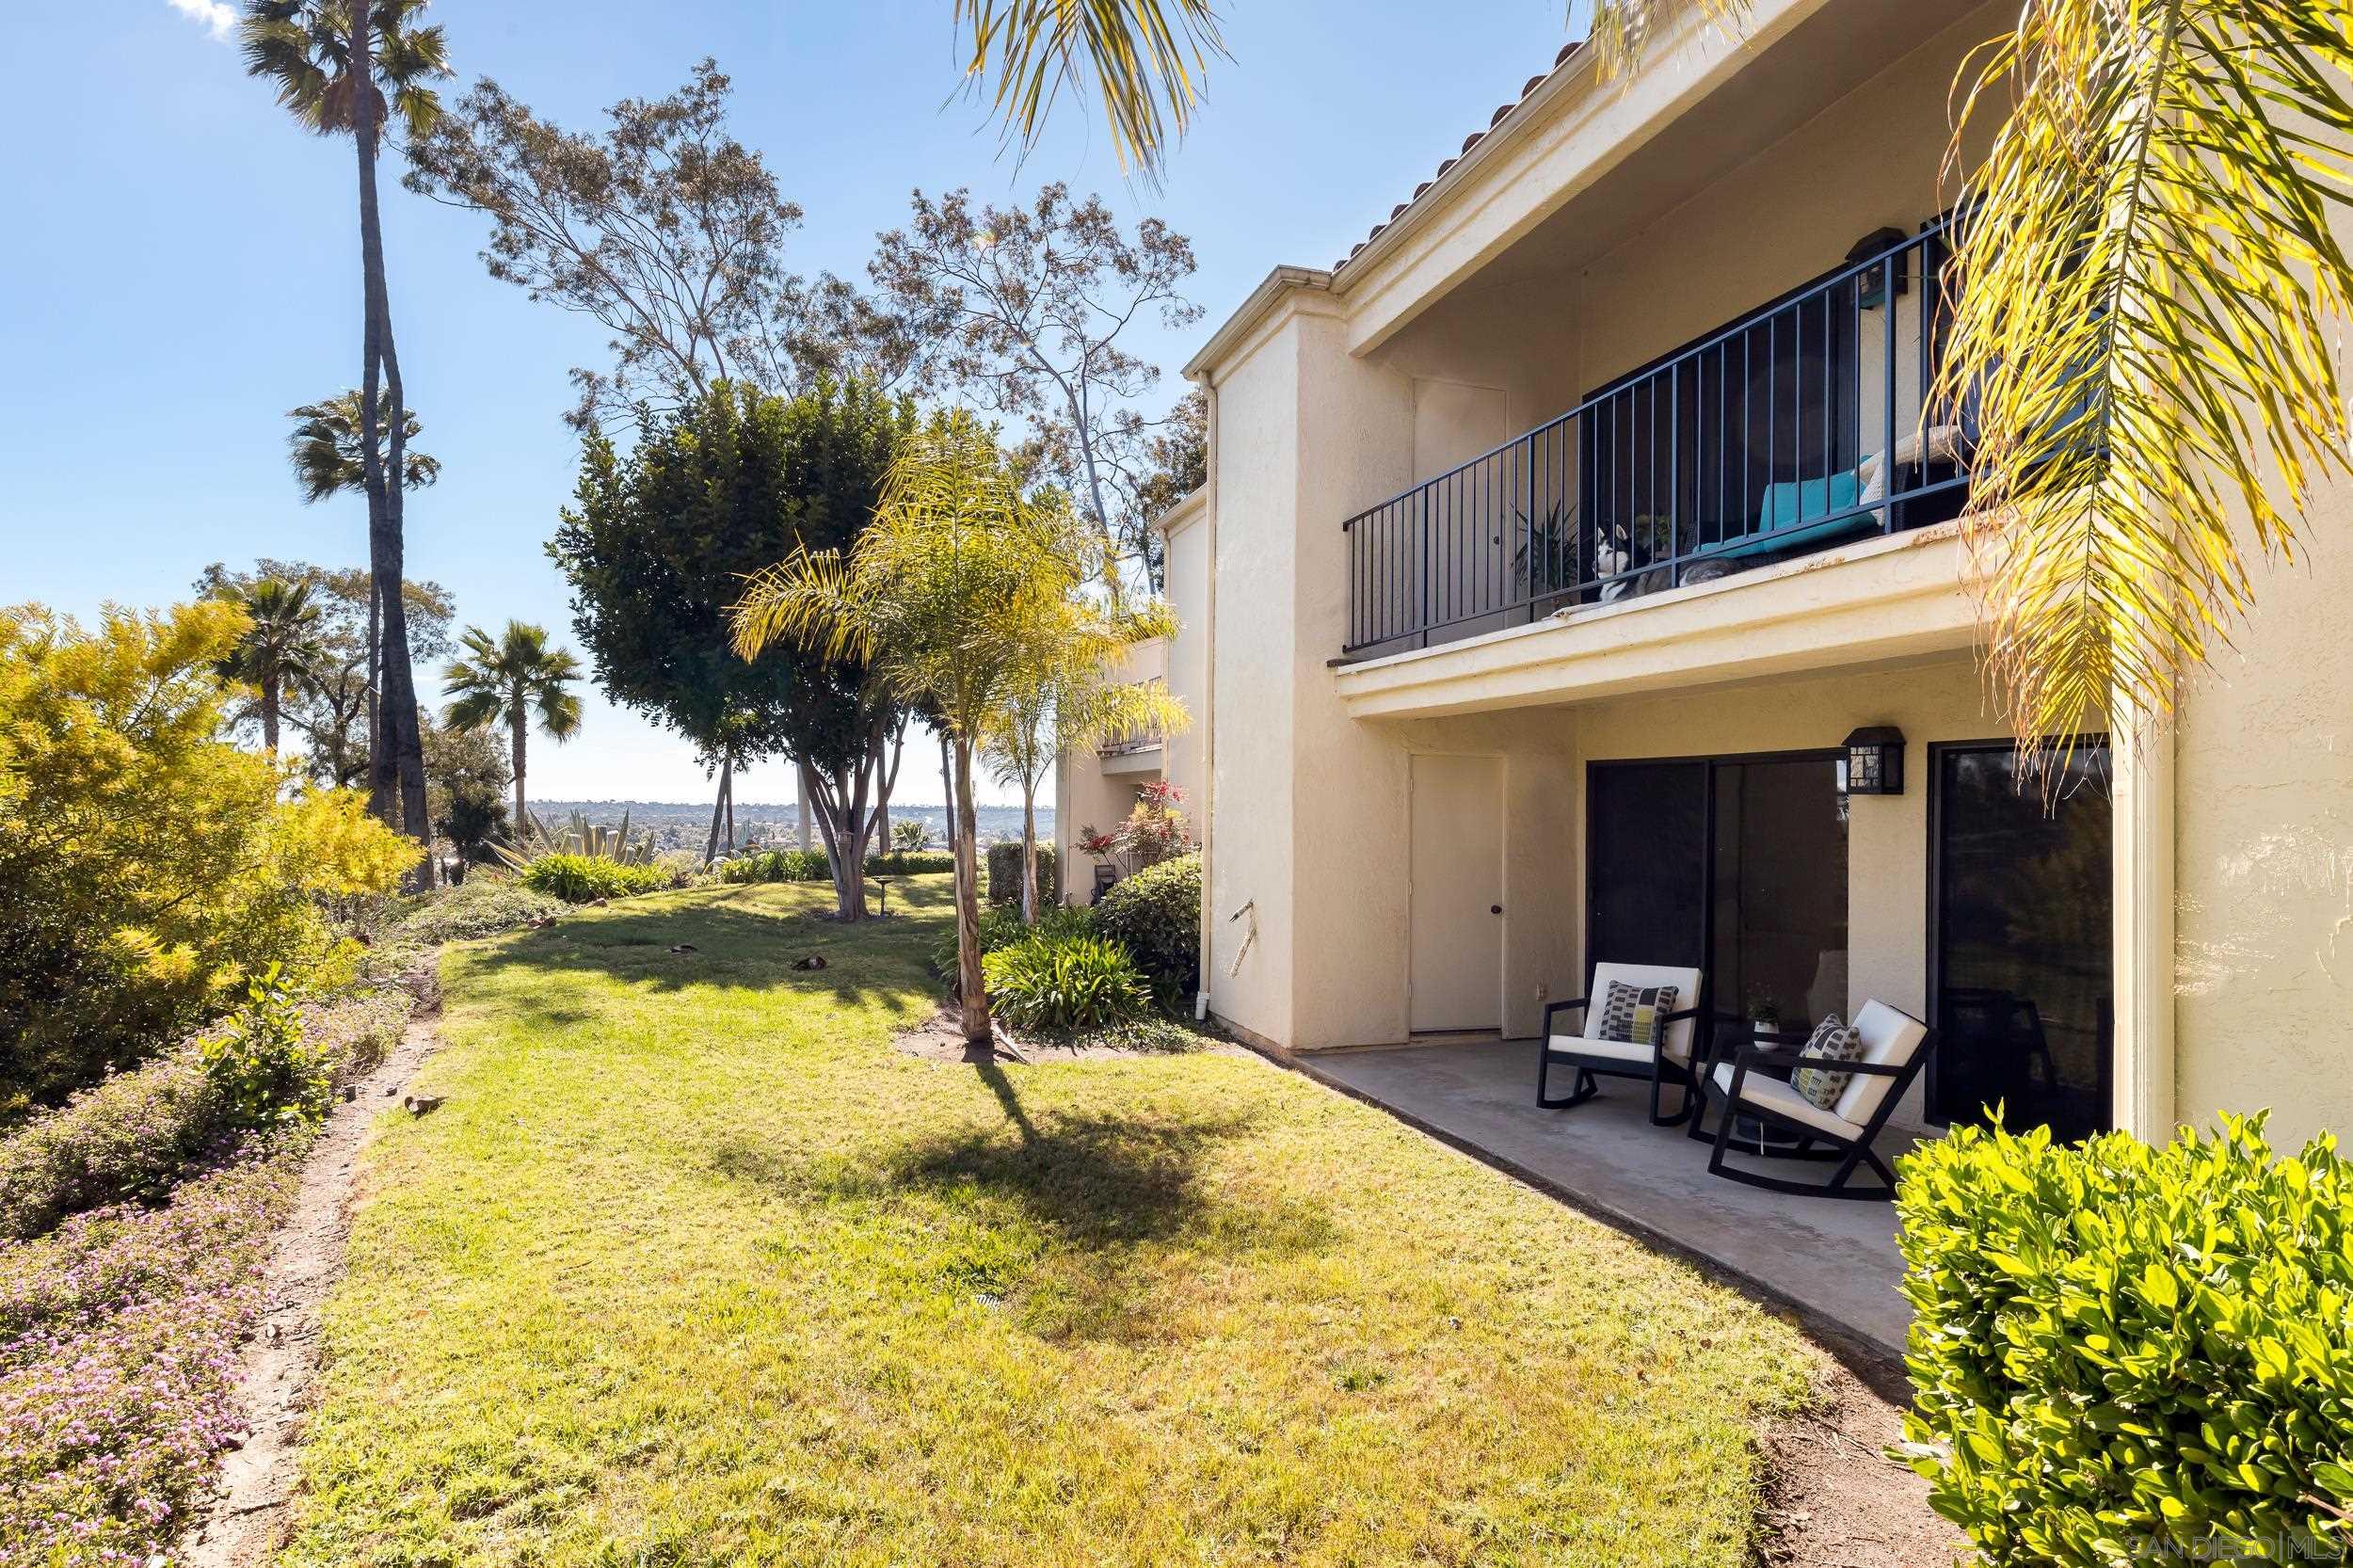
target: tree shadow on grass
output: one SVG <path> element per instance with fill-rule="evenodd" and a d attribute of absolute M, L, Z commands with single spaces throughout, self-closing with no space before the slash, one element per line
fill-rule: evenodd
<path fill-rule="evenodd" d="M 1205 1273 L 1203 1264 L 1320 1252 L 1334 1244 L 1337 1230 L 1321 1202 L 1216 1180 L 1209 1170 L 1219 1150 L 1251 1132 L 1250 1116 L 1025 1109 L 1013 1079 L 993 1060 L 974 1064 L 1006 1113 L 1002 1125 L 940 1131 L 888 1147 L 865 1161 L 837 1163 L 815 1176 L 816 1195 L 854 1203 L 918 1198 L 975 1225 L 987 1240 L 975 1257 L 957 1255 L 938 1260 L 940 1277 L 1048 1338 L 1144 1339 L 1169 1333 L 1170 1304 Z M 722 1162 L 737 1176 L 751 1174 L 739 1150 Z"/>
<path fill-rule="evenodd" d="M 937 930 L 932 921 L 895 918 L 845 926 L 746 901 L 682 900 L 659 896 L 573 913 L 551 927 L 519 933 L 472 953 L 472 962 L 486 971 L 523 970 L 536 975 L 592 974 L 664 992 L 703 984 L 765 991 L 794 990 L 843 1005 L 878 1004 L 895 1015 L 911 1016 L 933 1007 L 925 956 Z M 825 968 L 795 971 L 795 960 L 822 953 Z"/>

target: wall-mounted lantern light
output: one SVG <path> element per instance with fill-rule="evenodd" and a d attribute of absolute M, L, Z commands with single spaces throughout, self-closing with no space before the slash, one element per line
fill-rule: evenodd
<path fill-rule="evenodd" d="M 1904 736 L 1897 728 L 1884 726 L 1857 728 L 1846 738 L 1846 792 L 1850 795 L 1900 795 L 1903 792 Z"/>

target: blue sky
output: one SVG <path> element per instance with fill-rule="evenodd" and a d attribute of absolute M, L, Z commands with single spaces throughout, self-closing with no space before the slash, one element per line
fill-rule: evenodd
<path fill-rule="evenodd" d="M 216 0 L 84 0 L 80 5 L 18 8 L 0 66 L 0 211 L 10 216 L 0 275 L 0 601 L 40 600 L 73 613 L 180 599 L 207 562 L 269 555 L 361 563 L 360 503 L 300 505 L 283 461 L 284 409 L 357 382 L 359 328 L 356 227 L 349 145 L 307 137 L 242 71 Z M 1051 178 L 1100 193 L 1128 219 L 1156 213 L 1194 240 L 1204 321 L 1182 334 L 1141 334 L 1136 346 L 1165 366 L 1164 401 L 1182 391 L 1176 369 L 1275 263 L 1329 265 L 1551 57 L 1570 27 L 1561 0 L 1227 0 L 1230 63 L 1213 72 L 1206 111 L 1157 192 L 1125 183 L 1092 115 L 1069 106 L 1026 165 L 1003 155 L 980 106 L 959 98 L 948 0 L 439 0 L 460 83 L 487 73 L 544 114 L 586 129 L 615 98 L 665 93 L 707 53 L 735 78 L 734 127 L 807 212 L 795 264 L 861 280 L 876 232 L 901 224 L 912 187 L 1019 200 Z M 408 505 L 409 570 L 453 588 L 463 620 L 535 619 L 570 638 L 565 589 L 542 550 L 571 488 L 577 446 L 563 424 L 568 365 L 604 360 L 597 329 L 485 275 L 482 221 L 407 195 L 387 178 L 387 256 L 406 381 L 445 476 Z M 536 749 L 531 785 L 539 797 L 705 798 L 709 788 L 682 743 L 595 696 L 577 741 Z M 742 800 L 790 798 L 787 776 L 775 766 L 739 780 Z"/>

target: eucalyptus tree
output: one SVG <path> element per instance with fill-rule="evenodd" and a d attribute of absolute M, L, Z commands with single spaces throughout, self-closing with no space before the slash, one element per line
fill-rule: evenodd
<path fill-rule="evenodd" d="M 255 688 L 265 752 L 274 759 L 279 751 L 281 704 L 290 688 L 305 687 L 325 674 L 332 658 L 325 639 L 321 607 L 312 602 L 310 584 L 280 578 L 265 578 L 248 584 L 227 587 L 218 597 L 240 607 L 248 622 L 221 665 L 224 676 Z"/>
<path fill-rule="evenodd" d="M 983 408 L 1020 420 L 1034 432 L 1046 472 L 1077 496 L 1098 538 L 1106 589 L 1115 606 L 1124 596 L 1108 449 L 1133 443 L 1156 425 L 1136 408 L 1160 381 L 1160 369 L 1124 345 L 1121 338 L 1141 319 L 1175 331 L 1193 324 L 1203 312 L 1180 292 L 1195 265 L 1190 242 L 1158 218 L 1144 218 L 1129 234 L 1096 196 L 1074 201 L 1065 184 L 1048 184 L 1026 206 L 976 205 L 968 190 L 952 191 L 936 201 L 916 191 L 908 227 L 883 234 L 869 270 L 884 307 L 916 350 L 915 379 L 925 390 L 960 392 Z"/>
<path fill-rule="evenodd" d="M 728 77 L 705 57 L 683 87 L 660 99 L 624 99 L 608 109 L 602 136 L 565 131 L 485 77 L 409 147 L 408 189 L 490 218 L 491 241 L 481 256 L 492 277 L 596 322 L 610 333 L 610 369 L 575 368 L 570 375 L 581 397 L 568 421 L 583 431 L 649 425 L 730 379 L 786 395 L 807 389 L 820 374 L 868 373 L 888 383 L 906 360 L 894 328 L 846 283 L 825 273 L 805 280 L 787 265 L 786 245 L 802 221 L 802 208 L 785 198 L 762 157 L 728 130 Z"/>
<path fill-rule="evenodd" d="M 462 733 L 504 726 L 510 737 L 515 837 L 518 844 L 528 842 L 529 822 L 526 789 L 526 740 L 533 724 L 558 744 L 570 738 L 580 728 L 582 711 L 578 695 L 571 689 L 581 677 L 580 663 L 569 651 L 552 648 L 544 628 L 510 619 L 497 640 L 480 629 L 469 627 L 458 641 L 464 654 L 445 670 L 444 695 L 453 699 L 444 710 L 443 723 Z"/>
<path fill-rule="evenodd" d="M 396 793 L 403 829 L 428 845 L 433 839 L 401 587 L 404 572 L 403 485 L 389 476 L 406 474 L 405 420 L 392 420 L 379 440 L 379 408 L 407 409 L 387 287 L 376 175 L 380 145 L 388 118 L 397 115 L 402 134 L 412 140 L 427 133 L 440 111 L 433 82 L 449 75 L 441 29 L 420 22 L 430 0 L 246 0 L 239 34 L 248 73 L 272 83 L 279 101 L 304 126 L 321 135 L 352 136 L 357 159 L 363 328 L 360 424 L 362 485 L 369 511 L 370 563 L 381 614 L 380 744 L 370 782 L 379 813 L 388 817 Z M 430 855 L 420 862 L 420 880 L 431 884 Z"/>
<path fill-rule="evenodd" d="M 876 682 L 903 702 L 927 709 L 948 738 L 952 758 L 960 1000 L 965 1038 L 976 1047 L 989 1044 L 993 1030 L 981 966 L 973 773 L 976 751 L 1019 690 L 1044 622 L 1062 616 L 1087 581 L 1087 538 L 1058 492 L 1028 494 L 988 429 L 966 410 L 937 417 L 901 443 L 873 520 L 847 552 L 799 550 L 754 576 L 732 613 L 734 647 L 746 659 L 785 639 L 863 664 Z"/>

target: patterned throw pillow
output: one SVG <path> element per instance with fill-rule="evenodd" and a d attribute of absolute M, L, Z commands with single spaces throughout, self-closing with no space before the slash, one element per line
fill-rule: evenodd
<path fill-rule="evenodd" d="M 1814 1030 L 1801 1054 L 1851 1062 L 1862 1059 L 1865 1046 L 1857 1031 L 1843 1022 L 1835 1013 L 1825 1016 Z M 1790 1082 L 1794 1091 L 1820 1109 L 1832 1110 L 1854 1075 L 1827 1068 L 1801 1067 L 1793 1072 Z"/>
<path fill-rule="evenodd" d="M 1663 1036 L 1665 1017 L 1674 1011 L 1678 988 L 1673 985 L 1644 988 L 1611 980 L 1605 988 L 1598 1038 L 1656 1048 Z"/>

